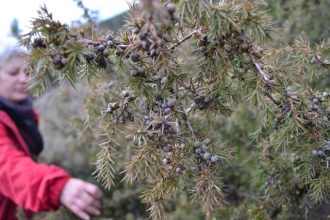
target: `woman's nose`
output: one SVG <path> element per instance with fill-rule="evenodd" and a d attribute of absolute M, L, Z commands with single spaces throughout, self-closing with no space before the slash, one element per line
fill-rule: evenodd
<path fill-rule="evenodd" d="M 25 83 L 27 82 L 29 78 L 25 70 L 21 70 L 19 74 L 19 81 Z"/>

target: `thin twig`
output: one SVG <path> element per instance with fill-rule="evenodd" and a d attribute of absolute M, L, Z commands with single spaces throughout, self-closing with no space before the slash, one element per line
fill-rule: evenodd
<path fill-rule="evenodd" d="M 259 72 L 266 81 L 270 80 L 269 79 L 269 78 L 262 70 L 259 65 L 255 60 L 253 55 L 250 54 L 250 56 L 254 64 Z"/>
<path fill-rule="evenodd" d="M 278 106 L 282 106 L 282 103 L 272 96 L 271 94 L 267 93 L 265 94 Z"/>
<path fill-rule="evenodd" d="M 194 138 L 196 136 L 195 133 L 195 132 L 193 128 L 189 119 L 189 112 L 193 110 L 193 109 L 194 108 L 190 107 L 185 111 L 186 123 L 186 124 L 188 128 L 191 132 Z"/>
<path fill-rule="evenodd" d="M 199 30 L 196 30 L 192 32 L 183 38 L 173 46 L 171 48 L 172 51 L 174 49 L 185 41 L 192 37 L 193 35 L 201 31 L 201 29 L 197 29 Z"/>
<path fill-rule="evenodd" d="M 316 55 L 314 56 L 317 61 L 324 67 L 328 69 L 329 69 L 328 65 L 327 65 L 321 60 L 320 60 L 319 56 Z"/>

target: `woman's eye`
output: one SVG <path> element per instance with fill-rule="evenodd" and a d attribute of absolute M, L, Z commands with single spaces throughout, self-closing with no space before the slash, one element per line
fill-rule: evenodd
<path fill-rule="evenodd" d="M 9 72 L 10 75 L 17 75 L 19 73 L 16 71 L 14 72 Z"/>

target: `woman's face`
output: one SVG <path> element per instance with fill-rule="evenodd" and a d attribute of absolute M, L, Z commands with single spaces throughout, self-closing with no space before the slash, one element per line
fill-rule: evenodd
<path fill-rule="evenodd" d="M 12 57 L 7 60 L 0 68 L 0 95 L 8 100 L 19 103 L 25 100 L 29 95 L 27 90 L 29 77 L 28 77 L 25 68 L 26 63 L 24 57 L 16 56 L 17 57 Z"/>

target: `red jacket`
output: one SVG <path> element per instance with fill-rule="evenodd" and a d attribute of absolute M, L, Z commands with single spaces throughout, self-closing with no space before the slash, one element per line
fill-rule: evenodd
<path fill-rule="evenodd" d="M 71 176 L 65 172 L 62 168 L 52 165 L 38 164 L 32 159 L 27 144 L 25 143 L 16 126 L 9 116 L 5 112 L 0 110 L 0 220 L 16 220 L 16 206 L 20 206 L 25 210 L 27 217 L 31 217 L 32 212 L 56 210 L 60 205 L 59 199 L 62 189 Z M 34 112 L 36 120 L 38 120 L 38 116 Z"/>

